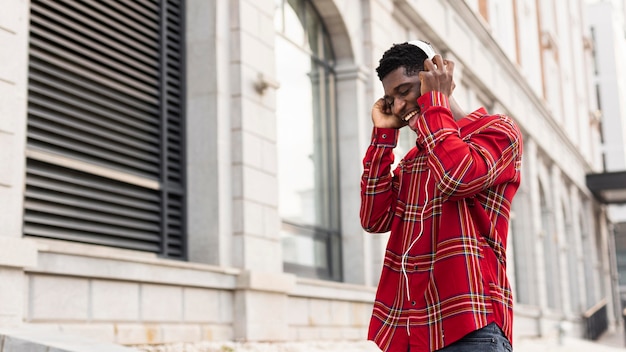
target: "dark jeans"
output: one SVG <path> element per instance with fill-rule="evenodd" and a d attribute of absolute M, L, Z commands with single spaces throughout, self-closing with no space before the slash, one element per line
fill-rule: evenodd
<path fill-rule="evenodd" d="M 512 348 L 510 343 L 501 330 L 495 323 L 491 323 L 483 328 L 470 333 L 451 345 L 437 351 L 438 352 L 512 352 Z"/>

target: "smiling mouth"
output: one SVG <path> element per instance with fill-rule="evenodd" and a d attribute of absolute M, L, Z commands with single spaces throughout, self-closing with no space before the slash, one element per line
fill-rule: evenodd
<path fill-rule="evenodd" d="M 418 111 L 416 110 L 414 111 L 413 111 L 404 116 L 403 120 L 406 122 L 407 122 L 414 116 L 418 114 Z"/>

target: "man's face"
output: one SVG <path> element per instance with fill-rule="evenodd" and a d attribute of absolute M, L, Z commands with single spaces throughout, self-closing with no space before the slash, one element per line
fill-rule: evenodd
<path fill-rule="evenodd" d="M 385 94 L 384 98 L 391 113 L 395 116 L 403 121 L 407 122 L 412 118 L 419 114 L 419 108 L 417 102 L 417 98 L 421 95 L 420 92 L 421 85 L 418 73 L 410 76 L 405 75 L 405 67 L 399 67 L 383 78 L 382 82 Z"/>

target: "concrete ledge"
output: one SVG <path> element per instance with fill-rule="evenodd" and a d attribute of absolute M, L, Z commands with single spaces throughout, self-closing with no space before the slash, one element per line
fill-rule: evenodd
<path fill-rule="evenodd" d="M 375 298 L 376 287 L 358 285 L 320 280 L 301 278 L 297 278 L 297 284 L 288 292 L 289 296 L 297 297 L 316 298 L 331 300 L 338 300 L 368 303 L 373 303 Z"/>
<path fill-rule="evenodd" d="M 27 274 L 39 274 L 82 277 L 97 279 L 120 280 L 141 283 L 150 283 L 231 290 L 235 288 L 238 269 L 217 267 L 203 264 L 185 262 L 160 258 L 151 253 L 127 250 L 55 240 L 37 239 L 39 253 L 37 257 L 37 265 L 25 269 Z"/>
<path fill-rule="evenodd" d="M 240 274 L 237 280 L 237 289 L 247 289 L 251 290 L 281 293 L 286 293 L 291 291 L 295 287 L 296 281 L 295 275 L 282 273 L 274 273 L 254 271 L 247 271 Z"/>
<path fill-rule="evenodd" d="M 58 332 L 39 331 L 35 331 L 24 329 L 17 329 L 15 330 L 0 330 L 0 352 L 135 352 L 139 350 L 109 343 L 84 338 Z"/>

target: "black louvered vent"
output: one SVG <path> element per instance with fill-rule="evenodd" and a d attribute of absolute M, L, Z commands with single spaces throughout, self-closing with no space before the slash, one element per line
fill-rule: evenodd
<path fill-rule="evenodd" d="M 168 200 L 164 204 L 167 215 L 165 227 L 169 235 L 167 239 L 167 255 L 176 257 L 184 254 L 184 195 L 182 187 L 184 176 L 184 166 L 181 162 L 184 158 L 181 139 L 184 128 L 182 116 L 183 112 L 182 80 L 183 64 L 181 56 L 183 52 L 182 31 L 183 26 L 182 9 L 180 3 L 173 1 L 168 1 L 165 9 L 167 21 L 163 22 L 165 26 L 164 30 L 167 34 L 166 41 L 167 50 L 162 52 L 163 57 L 162 61 L 166 67 L 165 83 L 163 87 L 163 95 L 167 97 L 163 102 L 161 107 L 166 117 L 165 125 L 166 133 L 162 134 L 167 137 L 163 142 L 166 147 L 165 159 L 163 163 L 163 172 L 166 176 L 168 186 L 164 188 L 164 197 Z"/>
<path fill-rule="evenodd" d="M 32 0 L 30 33 L 27 164 L 24 235 L 38 236 L 114 246 L 154 252 L 167 257 L 185 258 L 184 183 L 184 103 L 183 65 L 184 53 L 183 9 L 181 1 L 169 0 L 152 1 Z"/>

